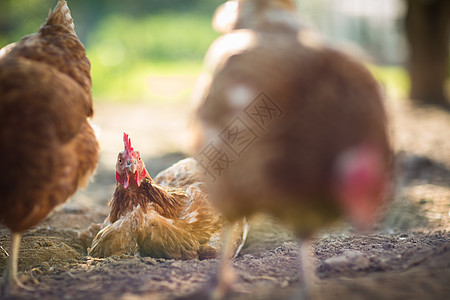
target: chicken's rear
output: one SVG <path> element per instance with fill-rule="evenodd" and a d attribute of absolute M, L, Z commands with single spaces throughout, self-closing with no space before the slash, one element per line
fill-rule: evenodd
<path fill-rule="evenodd" d="M 378 212 L 383 205 L 390 175 L 391 155 L 381 89 L 366 68 L 355 59 L 336 50 L 324 43 L 318 35 L 303 25 L 296 14 L 293 0 L 239 0 L 227 2 L 215 19 L 220 30 L 230 30 L 212 44 L 205 59 L 206 71 L 200 78 L 194 97 L 196 102 L 195 145 L 196 156 L 210 180 L 209 189 L 212 200 L 223 214 L 231 221 L 262 211 L 273 215 L 292 227 L 299 237 L 309 237 L 319 227 L 343 216 L 366 228 L 377 219 Z M 223 278 L 217 290 L 219 294 L 223 293 Z M 227 16 L 227 10 L 236 15 Z"/>
<path fill-rule="evenodd" d="M 85 54 L 85 50 L 75 33 L 70 12 L 64 0 L 59 0 L 57 6 L 37 33 L 25 37 L 14 45 L 7 46 L 0 53 L 0 156 L 2 160 L 2 171 L 0 177 L 0 189 L 2 194 L 0 202 L 0 222 L 8 227 L 12 232 L 12 252 L 4 278 L 3 292 L 7 293 L 16 283 L 18 245 L 21 233 L 40 222 L 55 206 L 64 202 L 81 186 L 86 186 L 88 179 L 95 170 L 98 159 L 99 146 L 92 128 L 88 120 L 93 114 L 91 91 L 90 64 Z"/>
<path fill-rule="evenodd" d="M 381 89 L 366 68 L 356 60 L 328 46 L 314 33 L 300 23 L 292 9 L 292 1 L 282 0 L 234 0 L 239 7 L 234 30 L 224 35 L 213 43 L 205 59 L 208 73 L 202 75 L 197 92 L 194 96 L 196 103 L 195 154 L 211 181 L 210 190 L 213 194 L 213 200 L 223 213 L 232 220 L 260 211 L 268 212 L 293 225 L 300 236 L 308 235 L 318 226 L 344 214 L 356 222 L 363 221 L 352 210 L 351 204 L 342 202 L 346 188 L 356 193 L 357 175 L 369 177 L 359 182 L 373 203 L 371 220 L 375 219 L 375 210 L 382 205 L 391 162 L 391 154 Z"/>

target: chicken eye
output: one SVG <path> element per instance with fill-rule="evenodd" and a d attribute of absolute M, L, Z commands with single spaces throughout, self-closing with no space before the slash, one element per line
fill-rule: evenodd
<path fill-rule="evenodd" d="M 120 158 L 118 159 L 119 163 L 122 163 L 122 159 Z"/>
<path fill-rule="evenodd" d="M 141 159 L 140 155 L 138 158 L 139 162 Z"/>

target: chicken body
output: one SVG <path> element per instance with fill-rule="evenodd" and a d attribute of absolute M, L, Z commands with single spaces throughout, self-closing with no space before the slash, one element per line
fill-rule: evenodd
<path fill-rule="evenodd" d="M 196 161 L 191 158 L 184 159 L 157 175 L 154 180 L 149 176 L 138 152 L 133 150 L 127 136 L 124 136 L 125 150 L 119 154 L 116 169 L 117 187 L 109 204 L 110 208 L 110 213 L 100 230 L 96 235 L 87 253 L 92 256 L 102 257 L 127 253 L 127 254 L 176 259 L 202 259 L 216 257 L 220 242 L 222 228 L 224 221 L 223 217 L 212 208 L 209 202 L 199 175 Z M 244 241 L 246 233 L 246 223 L 236 225 L 233 239 L 236 255 Z M 88 234 L 93 232 L 89 229 Z"/>
<path fill-rule="evenodd" d="M 232 1 L 238 7 L 233 30 L 214 41 L 205 59 L 207 73 L 202 75 L 193 98 L 196 104 L 195 143 L 196 155 L 210 174 L 210 186 L 213 202 L 228 219 L 234 220 L 258 211 L 271 213 L 293 226 L 300 236 L 307 236 L 319 226 L 345 214 L 356 222 L 374 221 L 373 213 L 384 203 L 383 194 L 390 166 L 391 154 L 386 125 L 386 117 L 380 87 L 363 65 L 350 57 L 325 45 L 315 34 L 301 25 L 290 1 L 260 0 Z M 356 216 L 352 213 L 357 209 L 342 199 L 346 191 L 357 193 L 357 172 L 368 178 L 361 178 L 361 203 L 364 208 L 363 216 Z M 208 159 L 215 148 L 223 157 L 214 161 Z"/>
<path fill-rule="evenodd" d="M 1 142 L 0 151 L 5 172 L 1 172 L 0 189 L 3 195 L 0 199 L 0 222 L 8 227 L 15 236 L 12 243 L 11 257 L 4 278 L 4 293 L 10 292 L 16 282 L 18 243 L 21 233 L 38 223 L 50 213 L 54 207 L 66 201 L 80 187 L 86 186 L 89 178 L 96 169 L 99 153 L 99 146 L 93 130 L 88 120 L 93 114 L 91 91 L 90 64 L 85 54 L 84 48 L 73 30 L 73 21 L 65 1 L 60 0 L 56 7 L 38 33 L 27 36 L 18 42 L 7 46 L 0 51 L 0 138 Z"/>
<path fill-rule="evenodd" d="M 226 33 L 212 44 L 205 58 L 206 72 L 201 75 L 193 95 L 195 106 L 195 153 L 210 178 L 208 186 L 212 201 L 230 222 L 257 212 L 272 214 L 294 229 L 299 238 L 309 238 L 318 227 L 344 216 L 359 226 L 368 227 L 377 217 L 378 210 L 383 206 L 391 162 L 391 153 L 386 124 L 386 117 L 380 87 L 363 65 L 354 59 L 324 44 L 319 36 L 302 25 L 296 13 L 293 0 L 240 0 L 228 2 L 217 11 L 215 26 Z M 224 281 L 219 278 L 219 290 L 216 295 L 223 294 Z M 224 262 L 220 272 L 228 268 Z M 224 252 L 224 261 L 230 255 Z M 217 156 L 210 156 L 215 151 Z"/>

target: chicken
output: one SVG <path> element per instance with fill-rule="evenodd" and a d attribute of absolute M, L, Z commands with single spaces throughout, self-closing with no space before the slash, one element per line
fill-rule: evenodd
<path fill-rule="evenodd" d="M 392 157 L 381 90 L 377 83 L 363 65 L 356 60 L 326 45 L 319 36 L 301 23 L 292 0 L 241 0 L 227 2 L 218 10 L 214 19 L 216 28 L 225 33 L 212 44 L 205 58 L 205 71 L 200 77 L 192 95 L 195 107 L 194 134 L 194 153 L 208 178 L 207 189 L 213 203 L 230 223 L 257 212 L 269 213 L 293 228 L 299 238 L 310 238 L 316 229 L 341 217 L 345 217 L 362 228 L 368 228 L 376 219 L 387 198 Z M 222 297 L 226 289 L 225 274 L 230 268 L 227 261 L 230 255 L 225 247 L 219 272 L 219 282 L 214 295 Z"/>
<path fill-rule="evenodd" d="M 15 291 L 20 284 L 17 279 L 17 261 L 21 234 L 44 219 L 56 206 L 63 203 L 81 187 L 85 187 L 96 168 L 99 155 L 99 146 L 93 130 L 88 120 L 93 114 L 91 90 L 90 64 L 85 54 L 85 49 L 75 33 L 72 17 L 65 1 L 59 0 L 53 12 L 50 12 L 47 20 L 37 33 L 25 37 L 18 42 L 4 47 L 0 53 L 0 155 L 5 172 L 0 175 L 0 188 L 2 195 L 0 199 L 0 223 L 11 229 L 11 249 L 3 280 L 3 293 L 7 294 Z"/>
<path fill-rule="evenodd" d="M 88 254 L 95 257 L 106 257 L 112 255 L 126 254 L 176 259 L 203 259 L 216 257 L 217 250 L 220 246 L 220 240 L 224 219 L 212 209 L 197 171 L 197 162 L 191 158 L 184 159 L 157 175 L 154 180 L 149 176 L 139 152 L 133 149 L 128 135 L 124 133 L 124 149 L 118 156 L 116 166 L 116 175 L 117 185 L 113 196 L 109 203 L 110 212 L 104 223 L 92 242 L 92 246 L 88 250 Z M 245 220 L 235 226 L 232 240 L 235 256 L 242 246 L 247 233 L 247 225 Z M 88 230 L 81 234 L 81 238 L 88 236 L 93 233 L 98 226 L 94 224 Z"/>

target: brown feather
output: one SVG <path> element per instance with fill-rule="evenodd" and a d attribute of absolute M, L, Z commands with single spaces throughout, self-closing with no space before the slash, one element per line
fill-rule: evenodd
<path fill-rule="evenodd" d="M 123 185 L 117 184 L 114 194 L 108 205 L 110 206 L 110 222 L 113 223 L 121 217 L 130 212 L 138 205 L 143 209 L 147 208 L 148 204 L 151 204 L 152 208 L 154 209 L 163 216 L 169 218 L 173 218 L 178 217 L 181 208 L 183 204 L 185 195 L 180 192 L 174 192 L 170 193 L 154 183 L 154 181 L 147 175 L 139 187 L 125 189 Z"/>
<path fill-rule="evenodd" d="M 81 187 L 85 187 L 89 178 L 95 171 L 99 156 L 99 145 L 88 119 L 93 113 L 91 90 L 90 64 L 83 46 L 73 30 L 73 22 L 65 0 L 59 0 L 55 10 L 51 12 L 47 21 L 37 33 L 25 37 L 16 43 L 8 45 L 0 51 L 0 157 L 2 161 L 2 171 L 0 175 L 0 223 L 6 225 L 11 231 L 12 240 L 10 254 L 4 276 L 1 294 L 6 295 L 18 287 L 17 264 L 21 233 L 37 224 L 43 219 L 58 205 L 62 204 Z"/>
<path fill-rule="evenodd" d="M 291 5 L 292 1 L 263 0 L 259 1 L 243 0 L 238 2 L 237 22 L 232 31 L 222 36 L 212 44 L 205 59 L 206 72 L 202 75 L 203 83 L 194 95 L 196 120 L 194 146 L 198 158 L 211 142 L 232 161 L 227 169 L 210 183 L 211 199 L 219 210 L 230 220 L 235 220 L 259 211 L 271 213 L 294 227 L 300 236 L 307 236 L 320 225 L 331 221 L 342 214 L 341 206 L 334 193 L 334 186 L 336 163 L 341 155 L 354 147 L 369 144 L 380 157 L 380 168 L 388 175 L 392 158 L 381 91 L 377 83 L 366 68 L 358 61 L 324 44 L 317 34 L 302 25 Z M 254 133 L 255 141 L 238 155 L 230 150 L 230 144 L 221 136 L 237 117 Z M 253 119 L 248 110 L 253 105 L 261 105 L 259 95 L 264 95 L 277 106 L 277 113 L 263 126 Z M 383 197 L 379 196 L 375 201 L 382 205 Z"/>
<path fill-rule="evenodd" d="M 93 112 L 91 93 L 90 65 L 83 46 L 72 30 L 63 24 L 59 24 L 57 18 L 44 24 L 38 32 L 24 38 L 8 48 L 0 58 L 0 156 L 4 162 L 0 183 L 2 194 L 0 205 L 0 221 L 15 232 L 21 232 L 37 224 L 57 205 L 62 203 L 76 191 L 79 186 L 86 186 L 88 178 L 95 170 L 98 159 L 99 146 L 92 129 L 87 119 Z M 68 9 L 63 12 L 56 10 L 52 15 L 66 14 Z M 58 5 L 62 7 L 66 1 L 60 1 Z"/>

